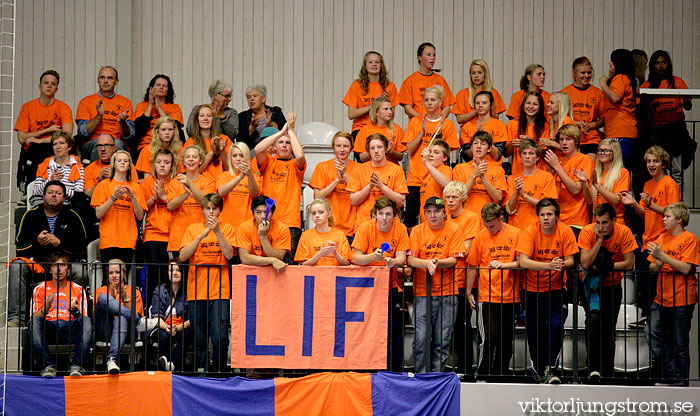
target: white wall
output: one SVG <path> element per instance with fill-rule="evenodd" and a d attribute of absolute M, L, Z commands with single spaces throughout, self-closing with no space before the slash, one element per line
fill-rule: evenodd
<path fill-rule="evenodd" d="M 383 53 L 393 80 L 399 87 L 403 79 L 417 69 L 415 50 L 422 41 L 430 41 L 437 45 L 437 64 L 455 92 L 465 87 L 469 61 L 480 56 L 490 63 L 495 85 L 506 101 L 515 89 L 524 66 L 535 61 L 544 65 L 547 71 L 546 90 L 555 91 L 570 82 L 570 62 L 577 56 L 588 55 L 599 75 L 606 73 L 610 52 L 616 48 L 644 48 L 649 54 L 659 47 L 670 51 L 677 74 L 692 87 L 700 87 L 700 2 L 695 0 L 651 1 L 496 0 L 492 1 L 379 1 L 265 0 L 254 1 L 124 0 L 28 0 L 17 2 L 17 44 L 15 117 L 22 103 L 37 96 L 38 77 L 44 69 L 55 68 L 62 76 L 59 95 L 74 111 L 80 98 L 96 91 L 96 71 L 103 64 L 114 64 L 120 71 L 119 92 L 137 102 L 142 98 L 147 83 L 154 73 L 167 73 L 173 80 L 178 102 L 186 114 L 195 104 L 207 101 L 206 88 L 214 78 L 224 78 L 234 85 L 233 108 L 246 109 L 243 92 L 250 83 L 265 83 L 269 89 L 268 102 L 299 112 L 301 123 L 322 120 L 348 130 L 351 126 L 341 99 L 358 72 L 363 54 L 372 48 Z M 402 114 L 398 121 L 405 126 L 406 120 Z M 700 118 L 696 105 L 693 117 Z"/>

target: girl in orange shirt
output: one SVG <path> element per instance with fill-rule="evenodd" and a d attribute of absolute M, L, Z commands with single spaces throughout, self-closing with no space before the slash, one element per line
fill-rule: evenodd
<path fill-rule="evenodd" d="M 613 138 L 620 143 L 623 161 L 628 158 L 637 137 L 637 128 L 635 114 L 637 82 L 635 75 L 635 64 L 634 59 L 630 51 L 625 49 L 616 49 L 611 53 L 609 65 L 609 75 L 599 78 L 600 86 L 606 98 L 605 115 L 605 138 Z"/>
<path fill-rule="evenodd" d="M 331 211 L 330 202 L 324 198 L 320 198 L 311 202 L 307 209 L 316 227 L 303 232 L 300 238 L 294 260 L 304 265 L 309 266 L 319 265 L 324 266 L 346 266 L 350 264 L 351 252 L 345 233 L 334 227 L 334 218 Z"/>
<path fill-rule="evenodd" d="M 444 99 L 441 103 L 441 115 L 446 117 L 450 114 L 450 110 L 455 101 L 453 94 L 446 80 L 436 72 L 440 71 L 432 69 L 436 59 L 436 49 L 433 44 L 426 42 L 419 45 L 417 52 L 417 58 L 420 66 L 419 70 L 408 77 L 402 84 L 399 93 L 400 104 L 403 105 L 406 115 L 411 118 L 423 115 L 426 111 L 422 99 L 422 91 L 425 91 L 428 87 L 439 85 L 444 89 Z"/>
<path fill-rule="evenodd" d="M 592 195 L 595 201 L 594 206 L 604 202 L 608 202 L 616 208 L 619 223 L 624 223 L 624 206 L 621 199 L 620 192 L 630 191 L 630 176 L 628 170 L 623 167 L 622 154 L 619 142 L 614 139 L 604 139 L 599 145 L 597 159 L 595 163 L 595 169 L 591 177 Z"/>
<path fill-rule="evenodd" d="M 113 259 L 120 259 L 126 262 L 132 262 L 138 236 L 137 220 L 143 220 L 145 203 L 137 179 L 131 177 L 133 167 L 130 154 L 123 149 L 113 154 L 110 165 L 110 179 L 101 181 L 96 187 L 93 193 L 91 204 L 95 209 L 97 219 L 100 220 L 99 226 L 100 240 L 99 245 L 101 260 L 104 264 Z"/>
<path fill-rule="evenodd" d="M 506 111 L 506 107 L 500 94 L 495 88 L 492 88 L 492 83 L 489 68 L 487 62 L 482 59 L 476 59 L 470 63 L 470 75 L 468 87 L 458 92 L 456 98 L 456 102 L 452 109 L 452 113 L 456 115 L 457 122 L 461 125 L 473 119 L 477 114 L 474 101 L 477 93 L 481 91 L 488 91 L 492 93 L 494 100 L 494 104 L 491 110 L 491 116 L 498 119 L 498 115 Z"/>
<path fill-rule="evenodd" d="M 601 135 L 598 129 L 604 125 L 604 108 L 605 98 L 601 90 L 591 84 L 591 80 L 594 72 L 591 62 L 587 57 L 583 56 L 573 60 L 572 69 L 573 83 L 562 89 L 569 96 L 572 106 L 572 117 L 575 123 L 582 133 L 582 140 L 579 151 L 595 160 L 597 147 L 601 139 Z"/>
<path fill-rule="evenodd" d="M 174 167 L 178 167 L 178 157 L 180 154 L 183 146 L 180 134 L 181 130 L 171 116 L 165 115 L 157 120 L 152 130 L 152 137 L 149 145 L 143 148 L 140 153 L 135 168 L 144 178 L 152 175 L 152 166 L 151 161 L 155 153 L 160 149 L 167 149 L 174 155 Z"/>
<path fill-rule="evenodd" d="M 539 144 L 540 138 L 549 137 L 549 132 L 546 125 L 545 106 L 544 101 L 541 95 L 535 92 L 526 92 L 520 108 L 518 119 L 514 119 L 509 121 L 506 127 L 508 138 L 508 143 L 505 150 L 505 156 L 512 156 L 512 167 L 511 171 L 513 175 L 521 174 L 523 167 L 520 159 L 519 148 L 522 140 L 529 139 Z M 542 156 L 540 159 L 540 166 L 544 169 L 545 163 Z"/>
<path fill-rule="evenodd" d="M 395 113 L 392 104 L 389 99 L 383 96 L 376 97 L 370 106 L 369 115 L 370 124 L 365 125 L 357 134 L 353 149 L 359 159 L 360 162 L 365 162 L 371 158 L 365 148 L 367 137 L 375 133 L 380 133 L 389 139 L 389 147 L 387 150 L 387 158 L 392 162 L 397 163 L 403 160 L 405 148 L 402 142 L 404 133 L 401 127 L 393 122 Z"/>
<path fill-rule="evenodd" d="M 152 163 L 152 173 L 140 184 L 146 203 L 147 214 L 143 234 L 143 243 L 144 255 L 148 273 L 147 293 L 152 293 L 165 275 L 164 265 L 168 262 L 167 246 L 172 214 L 167 208 L 167 197 L 165 189 L 176 174 L 176 165 L 174 153 L 167 149 L 157 149 L 154 155 Z"/>
<path fill-rule="evenodd" d="M 558 130 L 565 124 L 575 124 L 572 117 L 571 108 L 571 104 L 568 94 L 561 92 L 556 92 L 551 94 L 547 105 L 547 115 L 550 120 L 550 137 L 555 137 Z M 558 143 L 550 139 L 539 139 L 540 146 L 561 150 L 561 149 Z"/>
<path fill-rule="evenodd" d="M 511 98 L 506 115 L 510 119 L 514 119 L 518 117 L 518 109 L 519 109 L 526 92 L 532 91 L 540 94 L 545 102 L 548 102 L 550 94 L 542 88 L 545 82 L 545 72 L 544 67 L 538 64 L 531 64 L 526 67 L 523 75 L 519 81 L 520 90 L 514 93 Z"/>
<path fill-rule="evenodd" d="M 507 140 L 507 134 L 505 124 L 496 118 L 492 117 L 494 105 L 494 97 L 490 91 L 481 91 L 474 97 L 474 104 L 476 107 L 477 116 L 469 122 L 462 125 L 460 133 L 461 156 L 466 162 L 473 157 L 473 153 L 471 149 L 471 139 L 477 131 L 485 131 L 489 133 L 493 140 L 493 145 L 488 155 L 490 161 L 502 164 L 501 157 L 505 151 Z"/>
<path fill-rule="evenodd" d="M 200 167 L 200 172 L 214 180 L 221 173 L 229 169 L 228 162 L 228 152 L 231 142 L 228 136 L 219 133 L 217 125 L 214 121 L 214 113 L 210 106 L 205 104 L 198 107 L 194 114 L 193 123 L 192 136 L 185 142 L 185 146 L 196 145 L 204 151 L 205 156 Z"/>
<path fill-rule="evenodd" d="M 361 128 L 368 124 L 368 115 L 373 99 L 380 97 L 387 99 L 391 104 L 392 110 L 398 103 L 398 92 L 395 85 L 389 79 L 388 72 L 382 56 L 379 52 L 369 51 L 364 56 L 363 61 L 358 78 L 352 83 L 345 96 L 342 102 L 348 106 L 348 118 L 353 121 L 352 130 L 353 138 L 356 138 Z"/>
<path fill-rule="evenodd" d="M 138 140 L 138 150 L 140 151 L 149 144 L 152 136 L 152 132 L 155 128 L 153 118 L 157 120 L 165 116 L 169 116 L 177 122 L 176 129 L 181 130 L 184 125 L 183 115 L 180 106 L 174 103 L 174 97 L 175 95 L 171 80 L 167 75 L 161 74 L 156 74 L 150 81 L 143 98 L 143 102 L 136 105 L 135 112 L 135 122 L 136 136 Z"/>
<path fill-rule="evenodd" d="M 252 212 L 248 209 L 253 199 L 259 194 L 262 183 L 262 178 L 258 172 L 254 172 L 251 163 L 251 153 L 249 148 L 244 142 L 238 142 L 232 144 L 229 150 L 229 170 L 217 175 L 216 182 L 218 192 L 224 199 L 224 205 L 221 214 L 222 222 L 230 223 L 234 228 L 238 229 L 239 225 L 246 220 L 252 219 Z"/>

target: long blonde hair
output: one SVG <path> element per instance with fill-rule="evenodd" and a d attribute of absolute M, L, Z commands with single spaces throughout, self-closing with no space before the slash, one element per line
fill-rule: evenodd
<path fill-rule="evenodd" d="M 179 162 L 178 157 L 182 148 L 183 144 L 182 140 L 179 135 L 179 129 L 175 120 L 169 115 L 165 115 L 157 120 L 153 128 L 151 141 L 148 148 L 153 156 L 159 149 L 163 148 L 163 144 L 158 132 L 160 126 L 165 123 L 171 123 L 174 128 L 174 134 L 170 144 L 167 149 L 173 153 L 174 157 L 174 166 Z"/>
<path fill-rule="evenodd" d="M 550 137 L 554 137 L 558 131 L 561 127 L 566 116 L 568 116 L 573 120 L 571 108 L 572 108 L 569 96 L 565 93 L 560 91 L 559 92 L 555 92 L 550 95 L 550 99 L 556 99 L 558 103 L 558 110 L 557 119 L 556 123 L 553 116 L 550 119 Z"/>
<path fill-rule="evenodd" d="M 318 204 L 323 205 L 327 210 L 329 214 L 328 221 L 329 228 L 330 227 L 334 227 L 335 223 L 335 219 L 333 215 L 330 203 L 327 198 L 317 198 L 312 201 L 306 208 L 307 212 L 311 213 L 310 212 L 312 206 Z"/>
<path fill-rule="evenodd" d="M 601 141 L 598 148 L 602 145 L 609 145 L 613 152 L 613 160 L 605 178 L 601 184 L 606 189 L 610 191 L 613 189 L 615 182 L 619 179 L 621 171 L 623 167 L 623 161 L 620 143 L 616 140 L 608 138 Z M 603 165 L 598 157 L 595 162 L 595 168 L 597 176 L 599 180 L 603 177 L 604 170 Z"/>
<path fill-rule="evenodd" d="M 110 179 L 114 179 L 115 173 L 115 162 L 117 155 L 121 154 L 125 154 L 128 158 L 129 162 L 129 167 L 125 175 L 126 179 L 126 182 L 131 182 L 132 178 L 131 176 L 133 168 L 133 164 L 131 156 L 129 152 L 125 150 L 117 150 L 112 156 L 109 169 L 110 175 L 109 174 Z"/>
<path fill-rule="evenodd" d="M 379 96 L 374 99 L 370 106 L 369 117 L 371 123 L 377 125 L 377 113 L 379 110 L 382 103 L 389 103 L 391 106 L 391 102 L 387 97 Z M 394 112 L 392 108 L 392 118 L 387 123 L 387 128 L 392 132 L 394 131 L 393 114 Z"/>
<path fill-rule="evenodd" d="M 481 89 L 485 91 L 492 91 L 492 84 L 489 67 L 486 61 L 482 59 L 476 59 L 471 62 L 469 69 L 468 87 L 469 95 L 469 102 L 471 107 L 474 108 L 474 101 L 475 95 L 477 91 L 472 81 L 471 74 L 471 68 L 476 65 L 480 67 L 484 72 L 484 81 L 483 85 Z"/>
<path fill-rule="evenodd" d="M 233 160 L 233 148 L 240 150 L 246 160 L 249 161 L 251 160 L 251 153 L 249 148 L 247 144 L 243 142 L 235 142 L 237 143 L 232 143 L 231 147 L 228 152 L 229 162 L 229 171 L 232 175 L 238 173 L 234 171 Z"/>

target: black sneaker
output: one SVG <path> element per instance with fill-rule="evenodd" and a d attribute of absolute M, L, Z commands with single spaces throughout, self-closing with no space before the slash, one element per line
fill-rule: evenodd
<path fill-rule="evenodd" d="M 552 374 L 551 370 L 547 369 L 546 368 L 544 376 L 540 379 L 540 384 L 559 384 L 562 382 L 561 381 L 556 375 Z"/>

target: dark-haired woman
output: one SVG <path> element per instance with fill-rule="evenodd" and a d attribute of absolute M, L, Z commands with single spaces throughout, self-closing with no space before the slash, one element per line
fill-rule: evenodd
<path fill-rule="evenodd" d="M 151 79 L 144 95 L 143 101 L 136 106 L 135 113 L 136 118 L 135 123 L 138 152 L 150 143 L 152 135 L 152 130 L 157 120 L 166 115 L 170 115 L 177 123 L 177 128 L 181 130 L 184 126 L 183 116 L 180 106 L 174 103 L 175 94 L 171 80 L 167 75 L 161 74 L 157 74 Z M 133 159 L 138 160 L 137 153 L 131 153 L 137 157 Z M 181 131 L 179 137 L 185 137 Z"/>
<path fill-rule="evenodd" d="M 406 115 L 410 118 L 418 116 L 422 116 L 426 113 L 423 103 L 423 92 L 428 88 L 439 84 L 444 90 L 441 106 L 441 110 L 440 114 L 445 117 L 449 116 L 452 105 L 457 102 L 446 80 L 441 76 L 433 68 L 436 58 L 436 49 L 433 44 L 427 42 L 420 44 L 417 50 L 417 59 L 420 66 L 418 71 L 409 76 L 402 84 L 399 93 L 399 102 L 404 108 Z"/>

